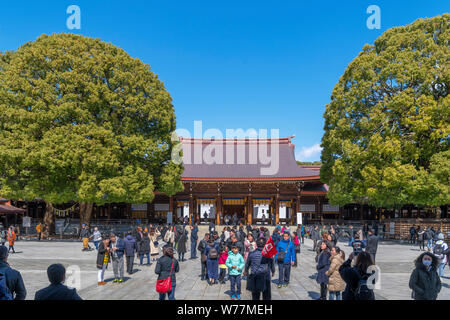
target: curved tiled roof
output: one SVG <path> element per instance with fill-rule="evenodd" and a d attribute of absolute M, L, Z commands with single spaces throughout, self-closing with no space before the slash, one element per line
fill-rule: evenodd
<path fill-rule="evenodd" d="M 185 169 L 182 175 L 182 180 L 259 180 L 263 181 L 280 180 L 319 180 L 319 173 L 315 170 L 299 167 L 295 159 L 294 146 L 291 142 L 291 138 L 265 139 L 203 139 L 181 138 L 183 153 L 183 164 Z M 272 165 L 272 170 L 267 170 Z"/>

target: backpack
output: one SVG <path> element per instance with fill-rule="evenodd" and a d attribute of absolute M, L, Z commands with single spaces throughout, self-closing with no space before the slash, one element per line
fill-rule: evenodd
<path fill-rule="evenodd" d="M 6 268 L 2 268 L 1 270 L 0 268 L 0 300 L 14 300 L 13 294 L 12 294 L 7 285 L 6 280 Z"/>
<path fill-rule="evenodd" d="M 360 279 L 356 288 L 353 292 L 354 294 L 355 300 L 375 300 L 375 298 L 373 290 L 368 288 L 367 283 L 369 276 L 368 274 L 364 275 Z"/>
<path fill-rule="evenodd" d="M 211 248 L 209 252 L 209 258 L 212 259 L 217 259 L 218 257 L 218 252 L 216 248 Z"/>
<path fill-rule="evenodd" d="M 435 255 L 439 255 L 443 254 L 444 249 L 442 244 L 436 244 L 436 245 L 433 250 L 433 252 Z"/>
<path fill-rule="evenodd" d="M 265 238 L 264 232 L 262 231 L 260 231 L 259 236 L 259 238 Z"/>

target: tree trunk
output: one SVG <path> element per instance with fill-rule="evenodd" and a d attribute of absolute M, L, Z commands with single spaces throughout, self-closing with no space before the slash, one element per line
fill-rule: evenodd
<path fill-rule="evenodd" d="M 80 208 L 80 225 L 85 224 L 88 226 L 89 226 L 92 213 L 93 209 L 93 203 L 84 202 L 80 202 L 79 206 Z"/>
<path fill-rule="evenodd" d="M 441 219 L 441 208 L 442 207 L 438 206 L 436 208 L 436 219 Z"/>
<path fill-rule="evenodd" d="M 54 235 L 55 233 L 55 218 L 52 203 L 46 201 L 46 206 L 44 218 L 44 230 L 43 234 L 44 238 L 48 238 L 49 235 Z"/>

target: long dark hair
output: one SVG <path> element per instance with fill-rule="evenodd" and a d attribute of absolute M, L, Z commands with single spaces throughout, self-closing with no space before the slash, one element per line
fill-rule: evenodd
<path fill-rule="evenodd" d="M 356 268 L 363 274 L 367 273 L 367 270 L 369 266 L 374 265 L 374 264 L 373 260 L 371 256 L 368 252 L 362 251 L 356 256 L 356 260 L 355 267 Z"/>
<path fill-rule="evenodd" d="M 434 269 L 437 269 L 438 264 L 438 260 L 436 256 L 430 252 L 423 252 L 415 261 L 415 266 L 418 267 L 422 267 L 423 269 L 423 263 L 422 261 L 424 256 L 427 255 L 432 258 L 432 267 L 433 265 Z"/>

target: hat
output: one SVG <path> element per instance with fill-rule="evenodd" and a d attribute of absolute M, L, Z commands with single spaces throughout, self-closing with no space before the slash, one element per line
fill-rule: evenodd
<path fill-rule="evenodd" d="M 440 233 L 439 232 L 438 239 L 440 240 L 444 240 L 445 239 L 444 234 Z"/>

